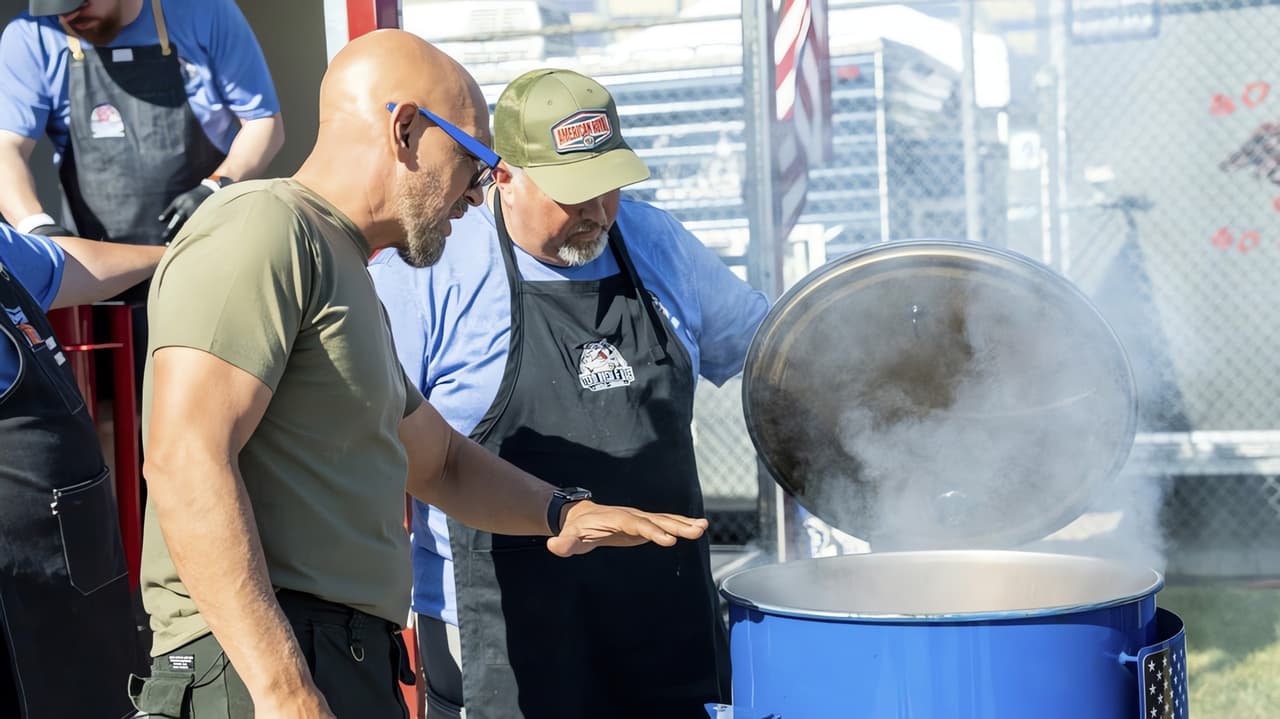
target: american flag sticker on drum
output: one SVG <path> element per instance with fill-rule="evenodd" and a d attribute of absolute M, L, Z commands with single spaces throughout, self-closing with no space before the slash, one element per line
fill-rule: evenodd
<path fill-rule="evenodd" d="M 1142 719 L 1185 719 L 1189 716 L 1185 634 L 1179 621 L 1173 635 L 1166 640 L 1142 650 L 1138 654 L 1141 699 L 1140 704 Z M 1166 621 L 1160 621 L 1160 625 L 1166 625 Z M 1169 618 L 1161 615 L 1162 620 Z"/>

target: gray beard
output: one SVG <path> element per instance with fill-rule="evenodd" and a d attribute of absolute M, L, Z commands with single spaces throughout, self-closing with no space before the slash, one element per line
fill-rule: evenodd
<path fill-rule="evenodd" d="M 557 257 L 569 267 L 579 267 L 589 263 L 599 257 L 603 252 L 608 242 L 608 231 L 603 229 L 596 239 L 588 244 L 573 246 L 566 243 L 557 250 Z"/>

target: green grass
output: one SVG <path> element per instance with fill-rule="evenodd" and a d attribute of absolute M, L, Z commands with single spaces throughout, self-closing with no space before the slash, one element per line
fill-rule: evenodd
<path fill-rule="evenodd" d="M 1157 594 L 1158 604 L 1179 614 L 1186 623 L 1191 716 L 1195 719 L 1273 719 L 1280 716 L 1280 588 L 1273 585 L 1215 584 L 1180 585 L 1174 584 Z"/>

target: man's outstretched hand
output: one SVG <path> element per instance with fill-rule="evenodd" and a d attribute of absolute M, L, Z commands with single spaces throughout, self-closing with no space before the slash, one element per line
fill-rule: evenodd
<path fill-rule="evenodd" d="M 556 555 L 563 557 L 586 553 L 599 546 L 633 546 L 649 542 L 672 547 L 679 539 L 692 540 L 701 537 L 708 527 L 708 521 L 671 514 L 645 512 L 631 508 L 600 505 L 588 500 L 569 504 L 560 534 L 547 540 L 547 548 Z"/>

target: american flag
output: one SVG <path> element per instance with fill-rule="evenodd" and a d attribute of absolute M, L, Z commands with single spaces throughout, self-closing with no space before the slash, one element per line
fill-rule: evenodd
<path fill-rule="evenodd" d="M 800 217 L 807 196 L 809 168 L 825 162 L 830 156 L 831 87 L 826 0 L 772 0 L 775 22 L 774 47 L 777 136 L 778 142 L 776 157 L 780 199 L 778 237 L 784 241 Z"/>
<path fill-rule="evenodd" d="M 1172 638 L 1142 650 L 1137 657 L 1141 665 L 1140 699 L 1141 719 L 1189 719 L 1185 633 L 1181 627 L 1181 621 L 1161 609 L 1160 624 L 1175 627 Z"/>

